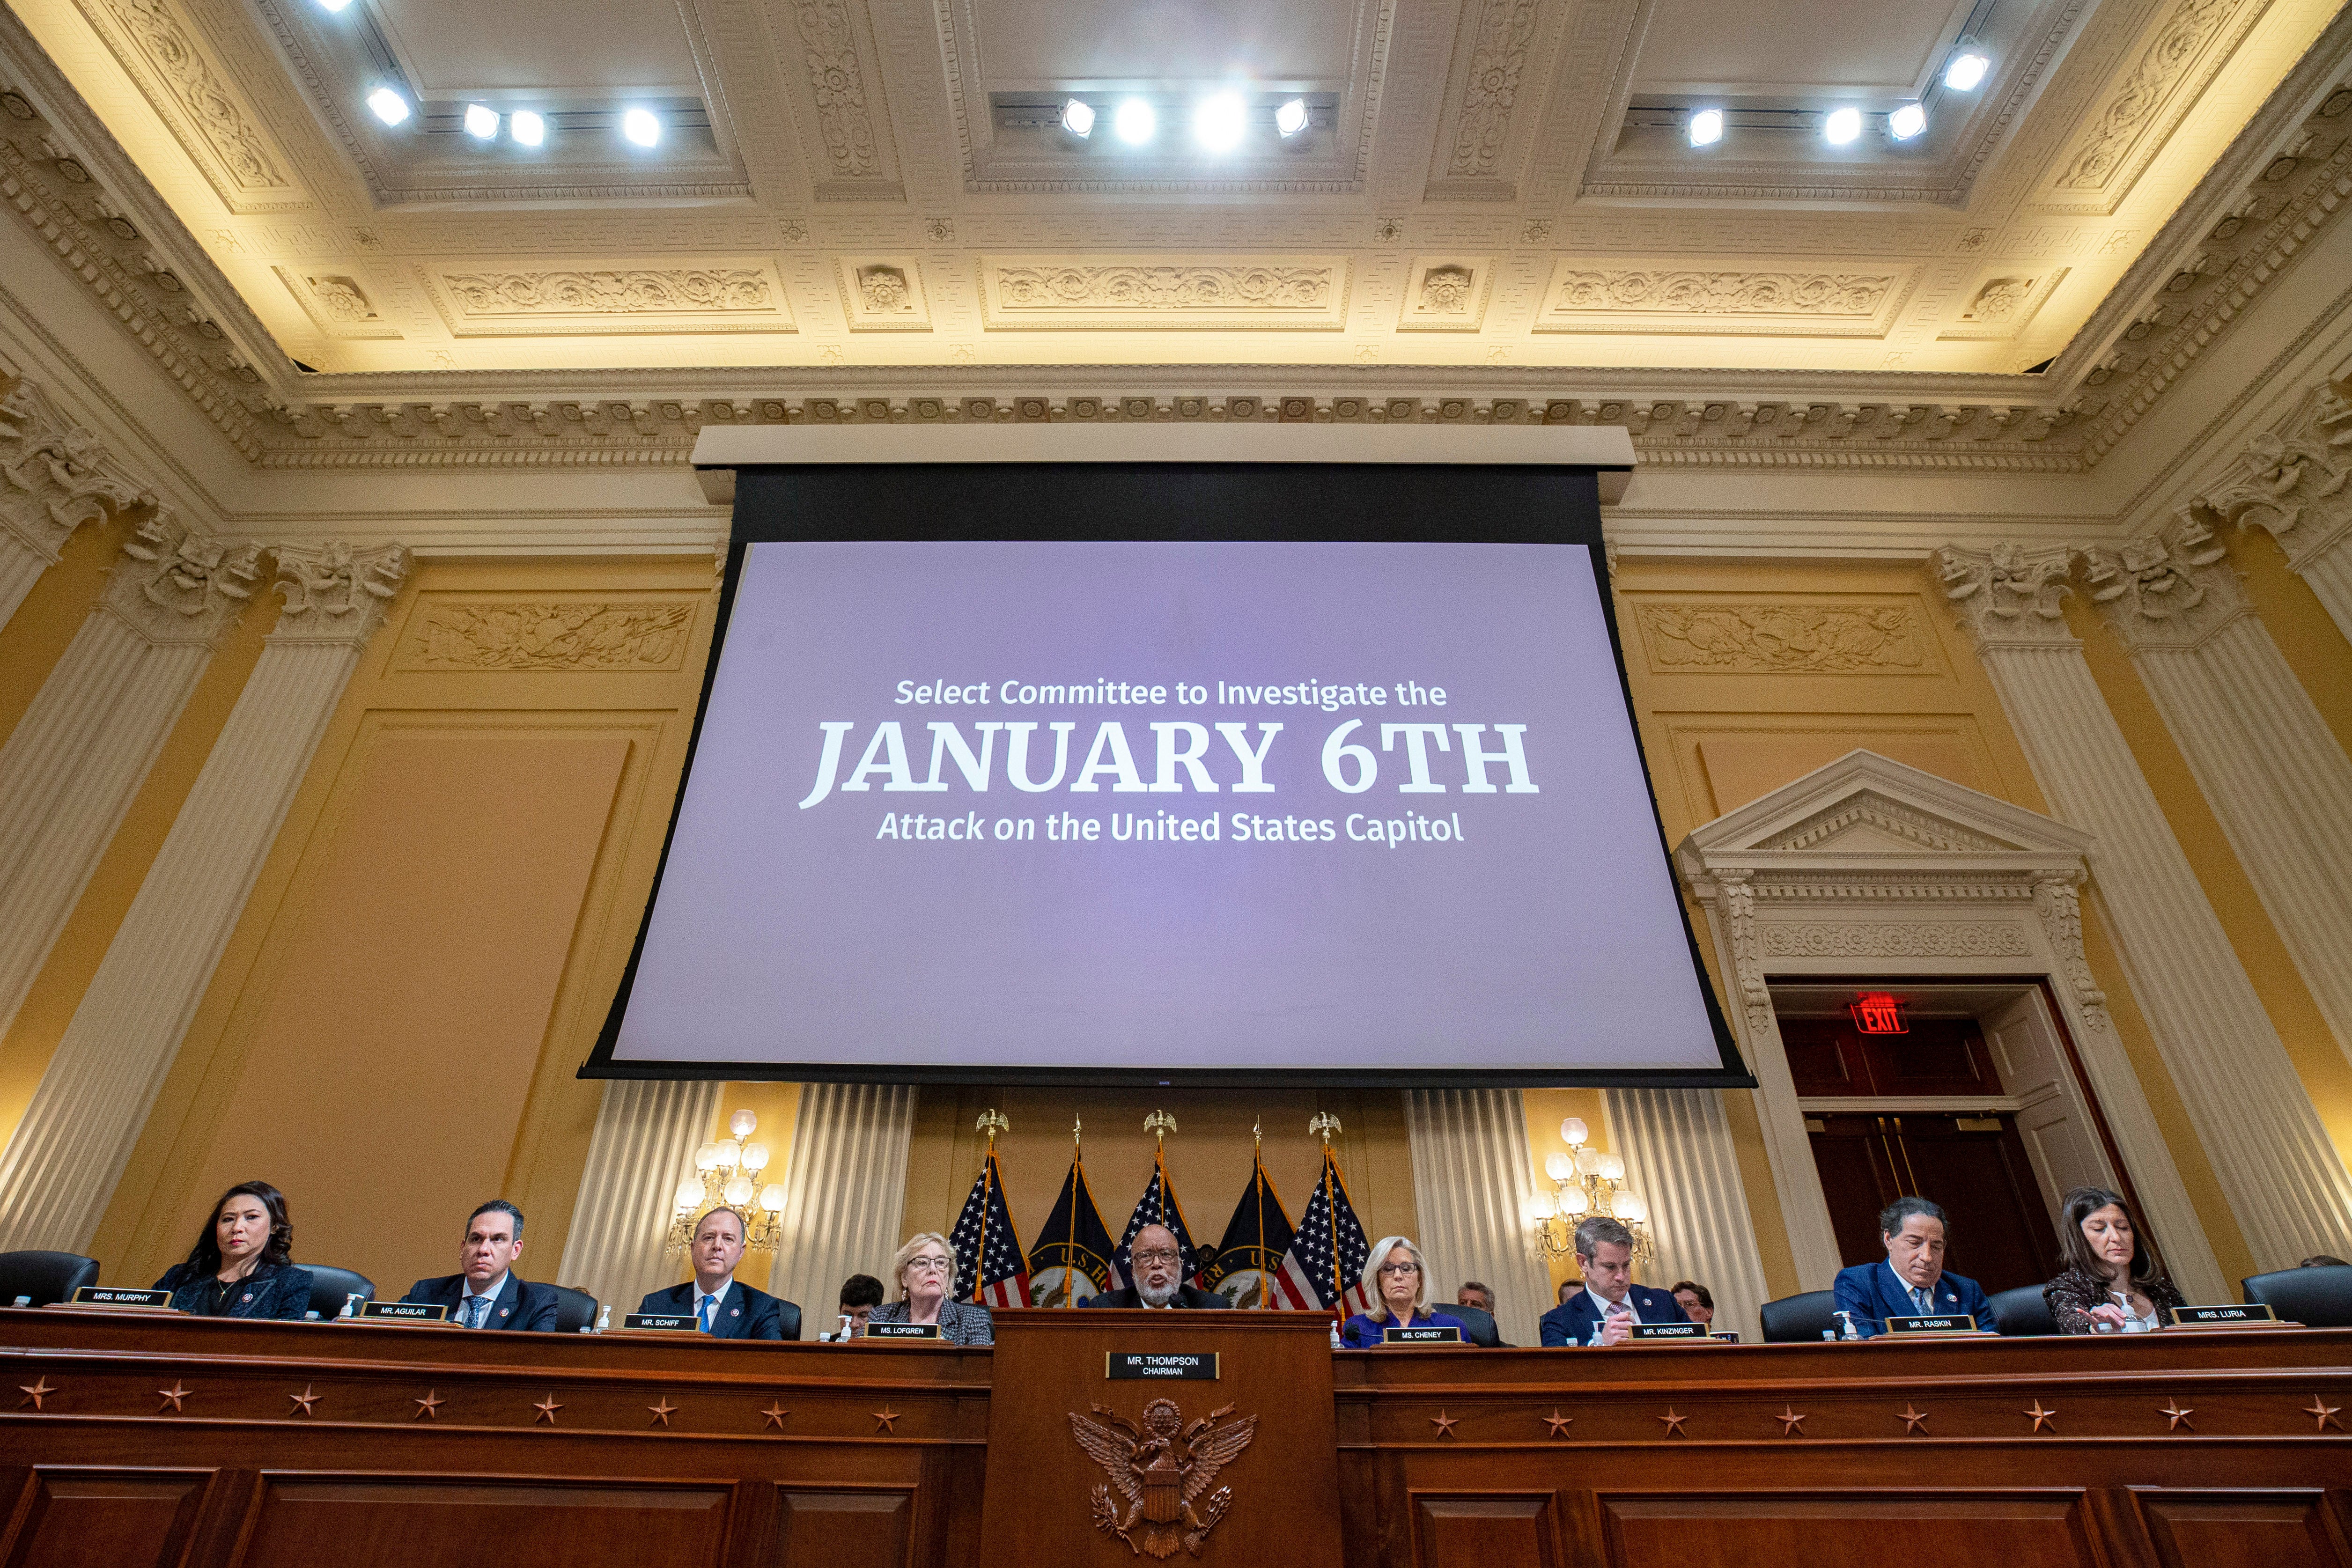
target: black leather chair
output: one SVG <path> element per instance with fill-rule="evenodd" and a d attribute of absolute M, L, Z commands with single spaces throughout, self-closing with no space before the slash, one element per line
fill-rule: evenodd
<path fill-rule="evenodd" d="M 349 1296 L 355 1293 L 365 1301 L 374 1299 L 374 1285 L 368 1277 L 349 1270 L 310 1263 L 299 1264 L 311 1273 L 313 1281 L 309 1310 L 317 1312 L 320 1320 L 331 1320 L 340 1316 Z"/>
<path fill-rule="evenodd" d="M 597 1298 L 583 1291 L 560 1285 L 551 1285 L 560 1300 L 554 1333 L 575 1333 L 594 1325 L 599 1309 Z"/>
<path fill-rule="evenodd" d="M 2352 1266 L 2321 1266 L 2290 1269 L 2250 1277 L 2241 1281 L 2244 1300 L 2251 1304 L 2269 1304 L 2280 1321 L 2298 1322 L 2315 1328 L 2352 1327 Z"/>
<path fill-rule="evenodd" d="M 2059 1331 L 2039 1285 L 2003 1291 L 1989 1297 L 1993 1322 L 1979 1326 L 1994 1328 L 2000 1335 L 2015 1337 L 2055 1335 Z"/>
<path fill-rule="evenodd" d="M 1825 1331 L 1834 1331 L 1839 1325 L 1834 1314 L 1834 1292 L 1827 1290 L 1803 1293 L 1764 1303 L 1760 1311 L 1762 1336 L 1765 1343 L 1793 1343 L 1821 1340 Z"/>
<path fill-rule="evenodd" d="M 1463 1305 L 1440 1305 L 1433 1307 L 1433 1311 L 1446 1312 L 1461 1319 L 1465 1325 L 1465 1339 L 1470 1343 L 1491 1348 L 1501 1346 L 1497 1326 L 1493 1316 L 1482 1309 Z"/>
<path fill-rule="evenodd" d="M 780 1330 L 782 1341 L 797 1342 L 802 1338 L 802 1308 L 790 1301 L 780 1301 Z"/>
<path fill-rule="evenodd" d="M 64 1251 L 26 1250 L 0 1254 L 0 1305 L 14 1304 L 19 1297 L 27 1298 L 26 1305 L 38 1307 L 70 1300 L 77 1289 L 99 1283 L 100 1265 L 93 1259 Z"/>

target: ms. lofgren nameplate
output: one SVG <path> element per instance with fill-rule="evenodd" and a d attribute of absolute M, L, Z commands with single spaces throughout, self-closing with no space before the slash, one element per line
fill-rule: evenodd
<path fill-rule="evenodd" d="M 1112 1380 L 1151 1379 L 1217 1380 L 1220 1375 L 1220 1356 L 1218 1353 L 1124 1353 L 1109 1352 L 1106 1354 L 1106 1378 Z"/>

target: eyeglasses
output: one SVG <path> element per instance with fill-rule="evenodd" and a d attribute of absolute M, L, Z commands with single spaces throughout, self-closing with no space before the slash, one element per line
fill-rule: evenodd
<path fill-rule="evenodd" d="M 1181 1260 L 1181 1254 L 1174 1250 L 1153 1250 L 1150 1251 L 1138 1251 L 1131 1254 L 1132 1262 L 1147 1267 L 1156 1264 L 1177 1264 Z"/>
<path fill-rule="evenodd" d="M 943 1271 L 951 1267 L 951 1260 L 941 1256 L 919 1256 L 908 1260 L 907 1268 L 927 1271 Z"/>
<path fill-rule="evenodd" d="M 1385 1262 L 1379 1267 L 1378 1273 L 1384 1275 L 1395 1275 L 1416 1274 L 1420 1272 L 1420 1267 L 1417 1263 L 1405 1261 L 1402 1262 Z"/>

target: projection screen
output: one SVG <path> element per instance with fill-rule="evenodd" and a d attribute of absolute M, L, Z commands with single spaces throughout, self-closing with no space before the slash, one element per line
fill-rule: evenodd
<path fill-rule="evenodd" d="M 1191 464 L 812 465 L 741 471 L 718 636 L 669 839 L 628 971 L 585 1075 L 1085 1083 L 1747 1083 L 1675 888 L 1633 723 L 1608 596 L 1593 472 L 1545 465 Z"/>

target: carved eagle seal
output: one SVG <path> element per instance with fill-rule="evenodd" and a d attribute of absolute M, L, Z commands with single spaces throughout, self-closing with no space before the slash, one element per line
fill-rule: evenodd
<path fill-rule="evenodd" d="M 1100 1422 L 1071 1411 L 1068 1417 L 1077 1444 L 1108 1473 L 1108 1483 L 1097 1482 L 1092 1490 L 1092 1515 L 1096 1527 L 1126 1542 L 1134 1552 L 1165 1560 L 1181 1547 L 1198 1557 L 1202 1542 L 1232 1505 L 1231 1486 L 1209 1490 L 1223 1468 L 1242 1453 L 1255 1437 L 1256 1415 L 1218 1426 L 1234 1409 L 1229 1404 L 1187 1424 L 1176 1401 L 1156 1397 L 1145 1405 L 1139 1424 L 1099 1404 L 1090 1406 Z M 1114 1488 L 1126 1503 L 1124 1516 L 1113 1496 Z"/>

